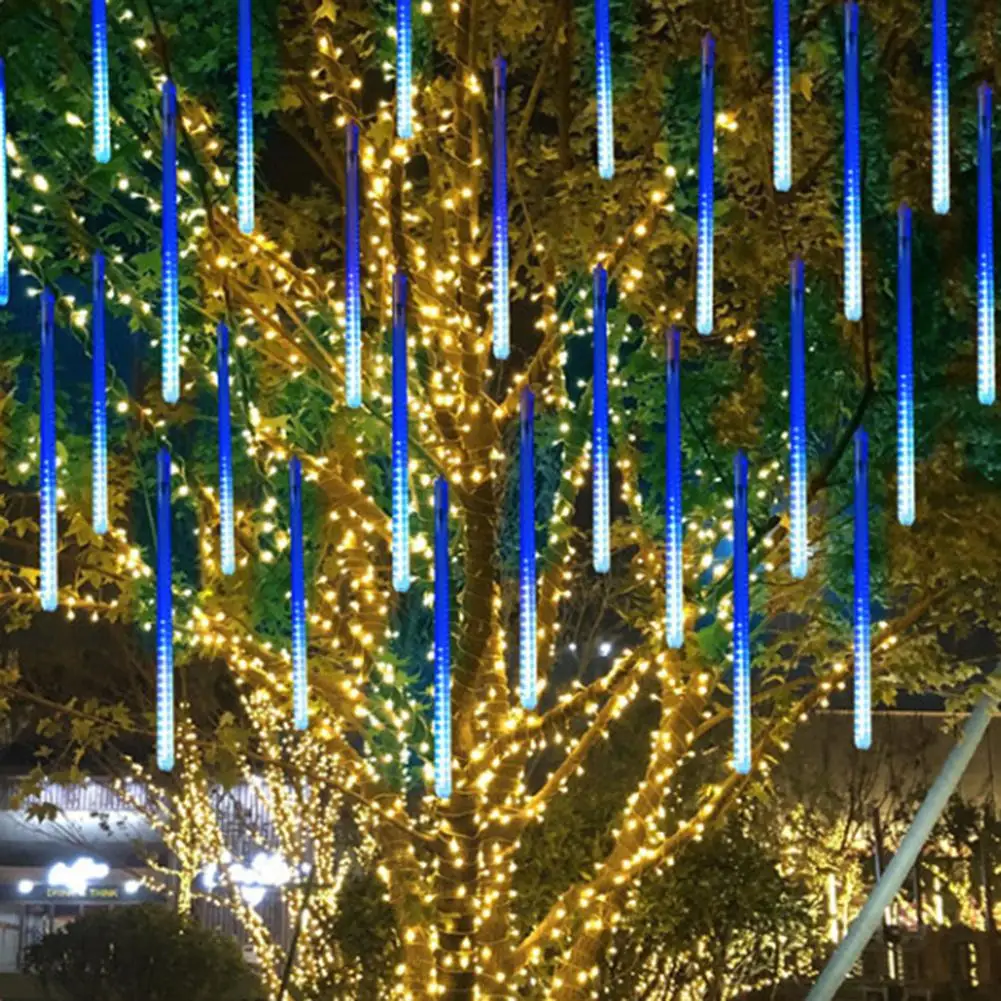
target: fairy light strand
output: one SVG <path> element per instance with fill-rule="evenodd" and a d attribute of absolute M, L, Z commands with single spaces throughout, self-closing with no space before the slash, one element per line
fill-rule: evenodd
<path fill-rule="evenodd" d="M 290 535 L 291 590 L 292 670 L 293 724 L 296 731 L 304 731 L 308 726 L 307 614 L 305 586 L 302 495 L 302 471 L 300 459 L 296 456 L 289 462 L 289 513 Z"/>
<path fill-rule="evenodd" d="M 790 393 L 789 440 L 790 502 L 790 572 L 794 578 L 801 579 L 807 575 L 808 566 L 807 447 L 805 312 L 805 285 L 803 260 L 797 256 L 791 265 Z"/>
<path fill-rule="evenodd" d="M 912 305 L 911 210 L 907 202 L 902 202 L 898 210 L 898 272 L 897 295 L 897 513 L 899 524 L 907 526 L 913 525 L 915 518 L 914 427 L 914 384 L 912 332 Z"/>
<path fill-rule="evenodd" d="M 734 459 L 733 556 L 733 694 L 734 768 L 740 774 L 749 774 L 751 767 L 751 689 L 750 666 L 750 615 L 748 549 L 748 464 L 746 454 L 739 450 Z"/>
<path fill-rule="evenodd" d="M 359 125 L 352 121 L 347 124 L 345 131 L 346 144 L 345 185 L 346 194 L 345 217 L 345 382 L 347 407 L 360 408 L 362 400 L 361 313 L 360 220 Z"/>
<path fill-rule="evenodd" d="M 861 182 L 859 100 L 858 4 L 854 0 L 844 4 L 844 192 L 844 316 L 850 321 L 860 321 L 862 314 Z"/>
<path fill-rule="evenodd" d="M 435 795 L 441 799 L 450 798 L 452 790 L 451 654 L 450 617 L 449 516 L 449 494 L 447 481 L 440 476 L 435 482 L 434 491 L 435 544 L 434 557 L 434 689 L 433 698 Z"/>
<path fill-rule="evenodd" d="M 680 649 L 684 644 L 682 465 L 681 439 L 680 330 L 672 325 L 667 334 L 666 390 L 666 430 L 665 579 L 666 605 L 666 641 L 669 648 Z"/>
<path fill-rule="evenodd" d="M 92 264 L 92 381 L 91 407 L 92 501 L 92 524 L 96 533 L 103 534 L 108 531 L 108 466 L 107 443 L 107 400 L 105 332 L 105 256 L 100 252 L 95 252 Z"/>
<path fill-rule="evenodd" d="M 92 58 L 93 145 L 93 156 L 98 163 L 109 163 L 111 156 L 107 21 L 106 0 L 91 0 Z"/>
<path fill-rule="evenodd" d="M 505 360 L 510 354 L 508 181 L 507 132 L 506 63 L 502 56 L 497 56 L 494 63 L 493 126 L 493 276 L 493 352 L 496 359 Z"/>
<path fill-rule="evenodd" d="M 157 765 L 161 771 L 168 772 L 173 769 L 175 761 L 174 706 L 174 661 L 171 514 L 171 460 L 169 450 L 161 445 L 157 458 L 157 563 L 156 586 L 156 642 L 157 664 L 156 689 L 156 743 Z"/>
<path fill-rule="evenodd" d="M 992 149 L 992 89 L 987 83 L 981 83 L 978 92 L 978 159 L 977 300 L 978 304 L 977 327 L 977 378 L 979 403 L 992 406 L 995 400 L 995 320 Z"/>
<path fill-rule="evenodd" d="M 595 0 L 595 39 L 597 126 L 598 135 L 597 144 L 598 167 L 599 175 L 603 180 L 613 179 L 615 170 L 614 153 L 613 98 L 610 19 L 610 0 Z"/>
<path fill-rule="evenodd" d="M 947 0 L 932 0 L 932 202 L 934 213 L 947 214 L 950 209 L 950 147 L 949 124 L 949 75 L 947 21 Z"/>
<path fill-rule="evenodd" d="M 789 0 L 774 0 L 773 5 L 773 183 L 777 191 L 786 192 L 790 190 L 792 182 L 791 127 Z"/>
<path fill-rule="evenodd" d="M 593 273 L 593 355 L 594 365 L 592 403 L 593 523 L 593 566 L 596 573 L 608 573 L 610 569 L 610 479 L 608 397 L 607 272 L 603 266 L 597 264 Z"/>
<path fill-rule="evenodd" d="M 403 140 L 413 138 L 412 107 L 412 5 L 411 0 L 396 0 L 396 135 Z"/>
<path fill-rule="evenodd" d="M 218 421 L 219 539 L 221 569 L 223 574 L 230 575 L 235 572 L 235 543 L 233 470 L 229 354 L 230 342 L 229 331 L 226 323 L 219 323 L 217 330 L 217 393 Z"/>
<path fill-rule="evenodd" d="M 392 577 L 394 590 L 405 593 L 410 587 L 410 536 L 409 457 L 407 313 L 407 280 L 404 273 L 397 271 L 393 280 L 392 385 L 392 438 L 391 461 L 392 501 Z"/>
<path fill-rule="evenodd" d="M 252 49 L 251 0 L 239 0 L 238 19 L 238 50 L 237 147 L 238 225 L 241 232 L 246 235 L 253 233 L 255 225 L 254 162 L 253 96 L 253 70 Z"/>
<path fill-rule="evenodd" d="M 711 334 L 713 329 L 714 297 L 714 233 L 715 133 L 714 95 L 715 43 L 713 37 L 707 33 L 702 43 L 701 86 L 701 104 L 699 142 L 698 212 L 697 226 L 696 329 L 701 336 Z"/>
<path fill-rule="evenodd" d="M 870 748 L 872 735 L 871 712 L 871 630 L 868 504 L 868 436 L 863 428 L 855 433 L 854 456 L 854 626 L 854 737 L 856 749 L 864 750 Z"/>
<path fill-rule="evenodd" d="M 162 176 L 162 316 L 162 393 L 164 401 L 171 404 L 177 403 L 180 395 L 179 312 L 178 282 L 179 278 L 177 192 L 177 117 L 176 90 L 172 81 L 168 80 L 163 84 L 162 103 L 162 141 L 163 145 Z"/>
<path fill-rule="evenodd" d="M 535 710 L 537 703 L 537 582 L 535 517 L 534 393 L 526 387 L 522 390 L 520 411 L 519 546 L 520 575 L 519 580 L 519 627 L 520 699 L 524 709 Z"/>
<path fill-rule="evenodd" d="M 55 395 L 55 336 L 54 325 L 55 297 L 47 287 L 41 294 L 40 353 L 40 547 L 40 578 L 41 608 L 46 611 L 55 611 L 58 605 L 58 539 L 57 508 L 58 498 Z"/>
<path fill-rule="evenodd" d="M 7 103 L 5 60 L 0 57 L 0 306 L 6 306 L 9 301 L 10 290 L 9 279 L 9 226 L 8 189 L 6 109 Z"/>

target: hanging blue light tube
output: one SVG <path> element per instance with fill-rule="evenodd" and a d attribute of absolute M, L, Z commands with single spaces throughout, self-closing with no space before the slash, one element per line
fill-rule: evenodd
<path fill-rule="evenodd" d="M 237 156 L 238 224 L 241 233 L 249 235 L 253 232 L 255 224 L 254 163 L 252 35 L 251 24 L 251 0 L 239 0 L 238 49 Z"/>
<path fill-rule="evenodd" d="M 360 408 L 362 400 L 361 323 L 360 219 L 360 181 L 359 126 L 352 120 L 346 127 L 346 188 L 345 233 L 345 378 L 347 407 Z"/>
<path fill-rule="evenodd" d="M 912 336 L 911 210 L 907 202 L 902 202 L 898 210 L 897 363 L 897 511 L 899 524 L 909 526 L 915 522 L 914 430 L 914 382 Z"/>
<path fill-rule="evenodd" d="M 947 214 L 950 208 L 950 149 L 949 126 L 949 83 L 947 17 L 947 0 L 932 0 L 932 198 L 933 210 L 938 214 Z"/>
<path fill-rule="evenodd" d="M 493 352 L 495 357 L 502 360 L 508 358 L 510 351 L 509 282 L 508 166 L 507 139 L 506 61 L 498 55 L 494 63 L 493 148 Z"/>
<path fill-rule="evenodd" d="M 708 335 L 713 330 L 714 212 L 714 178 L 715 168 L 714 135 L 715 127 L 714 96 L 715 44 L 713 37 L 707 33 L 702 44 L 701 95 L 701 112 L 700 116 L 697 239 L 697 276 L 696 327 L 699 334 Z"/>
<path fill-rule="evenodd" d="M 535 710 L 537 703 L 537 578 L 536 553 L 534 417 L 534 394 L 526 387 L 521 395 L 519 511 L 520 517 L 519 548 L 520 552 L 519 609 L 520 642 L 519 651 L 521 705 L 528 710 Z"/>
<path fill-rule="evenodd" d="M 164 401 L 172 404 L 178 402 L 180 391 L 179 316 L 178 281 L 177 175 L 177 121 L 176 90 L 172 81 L 168 80 L 163 84 L 162 105 L 162 275 L 161 323 L 162 329 L 162 393 Z"/>
<path fill-rule="evenodd" d="M 0 306 L 6 306 L 9 301 L 9 259 L 8 190 L 6 140 L 0 143 Z M 0 57 L 0 137 L 6 137 L 6 90 L 5 61 Z"/>
<path fill-rule="evenodd" d="M 92 290 L 92 398 L 91 402 L 92 432 L 92 521 L 95 533 L 104 534 L 108 528 L 108 500 L 107 409 L 105 329 L 105 258 L 101 252 L 96 252 L 93 259 Z"/>
<path fill-rule="evenodd" d="M 391 464 L 392 496 L 392 577 L 394 590 L 405 593 L 410 587 L 410 524 L 408 414 L 407 292 L 407 277 L 401 270 L 394 274 L 393 291 L 392 374 L 392 441 Z"/>
<path fill-rule="evenodd" d="M 597 106 L 597 148 L 599 176 L 606 181 L 614 177 L 613 83 L 612 72 L 609 0 L 595 0 L 595 43 Z"/>
<path fill-rule="evenodd" d="M 597 264 L 593 273 L 593 354 L 594 363 L 593 384 L 592 451 L 593 475 L 593 565 L 596 572 L 607 573 L 610 569 L 610 481 L 609 458 L 608 400 L 607 286 L 607 274 L 603 266 Z"/>
<path fill-rule="evenodd" d="M 304 565 L 301 462 L 298 457 L 292 457 L 289 467 L 290 515 L 291 604 L 292 654 L 292 695 L 294 728 L 300 732 L 308 728 L 308 688 L 306 599 Z"/>
<path fill-rule="evenodd" d="M 451 658 L 450 625 L 450 579 L 448 522 L 449 518 L 448 482 L 440 476 L 435 482 L 434 493 L 435 537 L 434 588 L 435 603 L 434 608 L 434 700 L 433 713 L 435 793 L 438 798 L 448 799 L 452 792 Z"/>
<path fill-rule="evenodd" d="M 982 82 L 978 91 L 978 213 L 977 297 L 978 301 L 977 337 L 977 365 L 978 399 L 981 404 L 990 405 L 995 402 L 995 319 L 992 160 L 992 90 L 988 84 Z"/>
<path fill-rule="evenodd" d="M 806 380 L 805 361 L 805 296 L 804 265 L 801 258 L 795 257 L 791 266 L 790 394 L 789 456 L 790 482 L 790 571 L 793 578 L 801 579 L 806 576 L 808 568 L 807 446 Z"/>
<path fill-rule="evenodd" d="M 225 323 L 220 322 L 217 329 L 217 358 L 218 452 L 220 560 L 222 573 L 229 576 L 235 572 L 235 546 L 234 501 L 229 356 L 229 330 Z"/>
<path fill-rule="evenodd" d="M 108 163 L 111 156 L 109 97 L 107 22 L 106 0 L 91 0 L 92 56 L 93 143 L 93 152 L 96 162 Z"/>
<path fill-rule="evenodd" d="M 55 396 L 55 367 L 54 320 L 55 300 L 51 291 L 45 288 L 41 298 L 40 364 L 40 581 L 41 605 L 44 611 L 55 611 L 58 604 L 57 470 Z"/>
<path fill-rule="evenodd" d="M 679 650 L 684 644 L 683 544 L 680 362 L 680 330 L 672 325 L 667 334 L 666 394 L 666 493 L 665 516 L 666 525 L 665 546 L 666 639 L 668 647 Z"/>
<path fill-rule="evenodd" d="M 864 429 L 859 429 L 855 436 L 854 557 L 854 735 L 856 749 L 865 750 L 871 746 L 871 668 L 870 585 L 868 506 L 868 438 Z"/>
<path fill-rule="evenodd" d="M 156 692 L 156 749 L 158 766 L 162 771 L 171 772 L 175 762 L 174 713 L 173 603 L 172 581 L 171 457 L 166 447 L 160 446 L 157 459 L 157 565 L 156 588 L 156 639 L 157 661 Z"/>
<path fill-rule="evenodd" d="M 790 62 L 790 31 L 789 0 L 773 0 L 773 182 L 777 191 L 788 192 L 792 185 Z"/>
<path fill-rule="evenodd" d="M 396 0 L 396 130 L 398 138 L 409 139 L 413 137 L 412 112 L 412 11 L 411 0 Z"/>
<path fill-rule="evenodd" d="M 734 730 L 734 768 L 740 774 L 749 774 L 752 765 L 751 738 L 750 618 L 748 544 L 748 466 L 746 454 L 739 450 L 734 460 L 733 568 L 733 708 Z"/>
<path fill-rule="evenodd" d="M 861 172 L 859 113 L 859 75 L 858 6 L 855 0 L 850 0 L 844 4 L 845 28 L 844 71 L 844 193 L 844 314 L 849 321 L 859 321 L 862 315 Z"/>

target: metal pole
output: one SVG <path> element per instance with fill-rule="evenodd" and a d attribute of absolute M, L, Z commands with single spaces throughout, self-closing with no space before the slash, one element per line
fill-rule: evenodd
<path fill-rule="evenodd" d="M 963 731 L 963 735 L 948 757 L 888 867 L 807 997 L 806 1001 L 831 1001 L 881 922 L 884 910 L 895 897 L 971 760 L 988 726 L 997 697 L 986 695 L 979 700 Z"/>

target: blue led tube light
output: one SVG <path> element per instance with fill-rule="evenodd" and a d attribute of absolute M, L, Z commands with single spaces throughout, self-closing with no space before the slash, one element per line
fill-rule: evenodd
<path fill-rule="evenodd" d="M 392 376 L 392 439 L 391 462 L 392 497 L 392 577 L 394 590 L 405 593 L 410 588 L 410 522 L 408 420 L 407 288 L 407 280 L 404 272 L 398 271 L 394 274 L 393 291 Z"/>
<path fill-rule="evenodd" d="M 303 731 L 308 727 L 308 690 L 307 633 L 303 534 L 301 461 L 294 456 L 289 463 L 291 593 L 292 677 L 293 725 L 296 730 Z"/>
<path fill-rule="evenodd" d="M 176 90 L 172 81 L 168 80 L 163 84 L 162 105 L 162 271 L 161 275 L 162 287 L 161 315 L 162 335 L 162 394 L 165 402 L 173 404 L 179 400 L 180 384 L 178 272 L 177 155 L 177 117 Z"/>
<path fill-rule="evenodd" d="M 596 572 L 607 573 L 610 569 L 610 481 L 609 458 L 608 401 L 607 283 L 607 274 L 603 266 L 597 264 L 593 273 L 593 349 L 594 366 L 593 381 L 592 452 L 593 474 L 593 565 Z"/>
<path fill-rule="evenodd" d="M 493 270 L 492 282 L 493 302 L 493 352 L 495 357 L 502 360 L 508 358 L 510 351 L 508 178 L 507 135 L 506 61 L 498 55 L 494 63 L 493 148 Z"/>
<path fill-rule="evenodd" d="M 749 774 L 751 767 L 751 702 L 749 572 L 748 553 L 748 466 L 746 454 L 740 450 L 734 460 L 733 573 L 733 695 L 734 743 L 734 768 L 740 774 Z"/>
<path fill-rule="evenodd" d="M 854 515 L 854 736 L 856 749 L 864 750 L 870 748 L 872 735 L 871 712 L 871 668 L 870 587 L 868 505 L 868 438 L 864 429 L 859 429 L 855 436 L 854 476 L 855 480 Z"/>
<path fill-rule="evenodd" d="M 107 18 L 106 0 L 91 0 L 92 68 L 93 132 L 93 154 L 96 161 L 102 163 L 109 162 L 111 155 L 109 95 Z"/>
<path fill-rule="evenodd" d="M 681 421 L 680 366 L 680 330 L 672 325 L 667 334 L 666 393 L 666 428 L 665 575 L 666 613 L 666 641 L 669 648 L 680 649 L 684 644 L 683 542 Z"/>
<path fill-rule="evenodd" d="M 932 202 L 934 213 L 947 214 L 950 208 L 950 148 L 949 125 L 949 77 L 947 23 L 947 0 L 932 0 Z"/>
<path fill-rule="evenodd" d="M 790 66 L 790 31 L 789 0 L 773 0 L 773 183 L 777 191 L 786 192 L 790 190 L 792 182 Z"/>
<path fill-rule="evenodd" d="M 898 210 L 897 360 L 897 512 L 899 524 L 907 526 L 912 525 L 915 519 L 914 428 L 914 384 L 912 330 L 911 208 L 903 201 Z"/>
<path fill-rule="evenodd" d="M 434 576 L 434 701 L 433 712 L 435 793 L 438 798 L 448 799 L 452 792 L 451 658 L 450 619 L 449 512 L 448 483 L 440 477 L 435 481 L 434 494 L 435 541 Z"/>
<path fill-rule="evenodd" d="M 613 87 L 612 72 L 609 0 L 595 0 L 595 45 L 597 104 L 597 126 L 598 134 L 597 147 L 599 176 L 606 181 L 614 177 Z"/>
<path fill-rule="evenodd" d="M 57 467 L 55 392 L 54 295 L 46 287 L 41 297 L 40 366 L 40 579 L 41 605 L 44 611 L 55 611 L 58 604 L 58 584 Z"/>
<path fill-rule="evenodd" d="M 95 252 L 92 264 L 92 382 L 91 409 L 92 499 L 92 522 L 95 533 L 104 534 L 108 529 L 108 481 L 107 426 L 106 354 L 105 341 L 105 258 L 101 252 Z"/>
<path fill-rule="evenodd" d="M 0 136 L 5 140 L 0 143 L 0 307 L 9 303 L 9 242 L 7 152 L 6 147 L 6 80 L 4 59 L 0 58 Z"/>
<path fill-rule="evenodd" d="M 859 73 L 858 6 L 855 0 L 849 0 L 844 6 L 845 33 L 844 52 L 844 186 L 843 194 L 844 224 L 844 315 L 850 321 L 859 321 L 862 315 L 861 176 L 859 113 Z"/>
<path fill-rule="evenodd" d="M 534 710 L 537 704 L 537 586 L 535 502 L 534 403 L 534 394 L 526 387 L 521 394 L 520 424 L 519 537 L 519 619 L 520 635 L 519 639 L 520 695 L 522 705 L 525 709 Z"/>
<path fill-rule="evenodd" d="M 396 130 L 398 138 L 409 139 L 413 137 L 412 109 L 412 0 L 396 0 Z"/>
<path fill-rule="evenodd" d="M 708 335 L 713 330 L 714 210 L 714 181 L 715 167 L 714 138 L 715 124 L 714 99 L 715 43 L 713 37 L 707 34 L 702 44 L 701 96 L 697 225 L 696 327 L 699 334 Z"/>
<path fill-rule="evenodd" d="M 995 322 L 992 153 L 992 89 L 983 82 L 978 89 L 978 209 L 977 300 L 978 304 L 977 327 L 977 367 L 978 399 L 981 404 L 990 405 L 995 401 Z"/>
<path fill-rule="evenodd" d="M 806 381 L 805 358 L 805 289 L 803 260 L 797 256 L 791 264 L 790 392 L 789 444 L 790 496 L 790 572 L 794 578 L 801 579 L 806 576 L 808 568 L 807 444 Z"/>
<path fill-rule="evenodd" d="M 156 646 L 157 662 L 156 685 L 156 750 L 158 767 L 165 772 L 172 771 L 175 761 L 173 623 L 171 512 L 171 457 L 166 447 L 160 447 L 157 459 L 157 565 L 156 588 Z"/>
<path fill-rule="evenodd" d="M 251 0 L 239 0 L 238 40 L 237 167 L 238 225 L 241 233 L 249 235 L 254 231 L 255 223 L 253 103 L 253 76 L 251 10 Z"/>
<path fill-rule="evenodd" d="M 346 127 L 346 164 L 345 251 L 345 382 L 347 407 L 360 408 L 362 400 L 360 230 L 360 177 L 359 154 L 359 125 L 352 120 Z"/>
<path fill-rule="evenodd" d="M 226 323 L 219 323 L 217 330 L 217 345 L 218 463 L 219 493 L 219 536 L 221 569 L 223 574 L 229 575 L 235 572 L 234 482 L 233 473 L 231 411 L 229 357 L 230 339 Z"/>

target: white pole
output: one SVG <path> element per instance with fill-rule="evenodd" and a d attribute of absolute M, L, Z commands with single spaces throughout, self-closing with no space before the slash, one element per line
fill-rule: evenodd
<path fill-rule="evenodd" d="M 893 859 L 807 997 L 806 1001 L 831 1001 L 881 922 L 884 910 L 896 896 L 967 767 L 986 730 L 997 699 L 990 694 L 980 699 L 965 725 L 962 737 L 950 754 L 925 799 Z"/>

